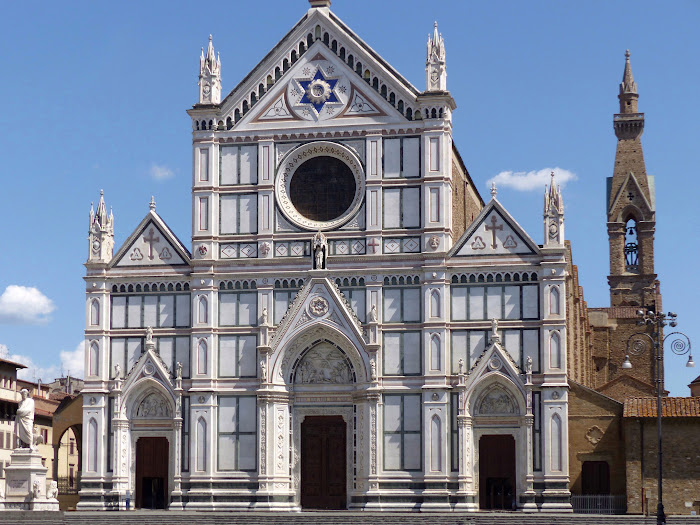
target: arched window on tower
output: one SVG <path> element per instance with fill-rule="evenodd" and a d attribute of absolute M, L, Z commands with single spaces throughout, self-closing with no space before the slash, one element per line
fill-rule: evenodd
<path fill-rule="evenodd" d="M 625 232 L 625 245 L 624 249 L 626 270 L 630 272 L 637 272 L 639 268 L 638 263 L 639 257 L 639 249 L 637 231 L 637 221 L 631 217 L 626 221 Z"/>

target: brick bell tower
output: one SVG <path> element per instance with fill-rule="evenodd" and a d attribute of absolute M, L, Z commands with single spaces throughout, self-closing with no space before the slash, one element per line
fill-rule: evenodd
<path fill-rule="evenodd" d="M 611 297 L 611 306 L 644 306 L 661 308 L 658 283 L 654 268 L 655 194 L 653 177 L 647 175 L 642 149 L 641 138 L 644 127 L 644 114 L 638 112 L 638 94 L 630 63 L 629 49 L 625 54 L 626 58 L 623 76 L 619 89 L 620 112 L 614 115 L 614 129 L 618 140 L 613 175 L 607 179 L 607 221 L 610 255 L 610 274 L 608 278 Z"/>

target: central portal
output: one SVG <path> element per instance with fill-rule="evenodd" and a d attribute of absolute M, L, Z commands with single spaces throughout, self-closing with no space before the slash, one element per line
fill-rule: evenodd
<path fill-rule="evenodd" d="M 166 494 L 168 494 L 168 468 L 169 446 L 167 439 L 163 437 L 142 437 L 137 440 L 136 447 L 136 507 L 146 509 L 166 509 Z"/>
<path fill-rule="evenodd" d="M 512 435 L 483 435 L 479 441 L 479 500 L 481 509 L 492 509 L 515 510 L 515 441 Z"/>
<path fill-rule="evenodd" d="M 345 509 L 347 501 L 346 486 L 346 424 L 341 416 L 307 416 L 301 424 L 301 502 L 302 508 L 323 509 Z"/>

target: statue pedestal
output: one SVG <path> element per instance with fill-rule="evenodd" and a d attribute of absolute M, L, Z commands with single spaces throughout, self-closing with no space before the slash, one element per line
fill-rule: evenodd
<path fill-rule="evenodd" d="M 19 448 L 12 451 L 9 465 L 4 468 L 6 476 L 4 510 L 59 510 L 58 500 L 54 497 L 48 498 L 46 476 L 47 469 L 42 464 L 42 457 L 40 453 L 27 448 Z"/>

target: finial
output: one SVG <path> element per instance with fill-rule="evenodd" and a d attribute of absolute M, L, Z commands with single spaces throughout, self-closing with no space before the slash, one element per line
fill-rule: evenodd
<path fill-rule="evenodd" d="M 497 195 L 497 189 L 495 181 L 492 181 L 492 183 L 490 191 L 491 196 L 495 199 Z"/>
<path fill-rule="evenodd" d="M 213 38 L 211 33 L 209 36 L 209 41 L 211 42 Z"/>
<path fill-rule="evenodd" d="M 156 209 L 156 203 L 153 195 L 149 204 L 149 206 L 150 210 L 155 211 Z"/>
<path fill-rule="evenodd" d="M 103 196 L 104 194 L 104 192 L 101 188 L 100 193 L 100 195 Z"/>
<path fill-rule="evenodd" d="M 628 48 L 625 53 L 626 60 L 629 61 L 629 59 L 631 55 L 630 51 L 629 50 Z"/>

